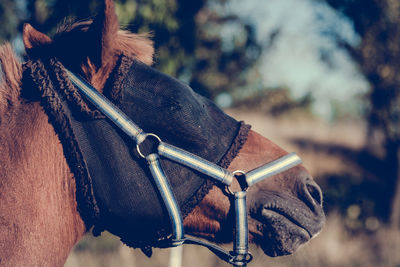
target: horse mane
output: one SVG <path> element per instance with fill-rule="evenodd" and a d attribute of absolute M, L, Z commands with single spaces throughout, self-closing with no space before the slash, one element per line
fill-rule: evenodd
<path fill-rule="evenodd" d="M 2 114 L 10 107 L 15 105 L 18 101 L 20 94 L 21 83 L 22 75 L 22 65 L 20 61 L 16 55 L 10 43 L 6 43 L 0 47 L 0 61 L 1 67 L 0 78 L 1 76 L 0 85 L 0 114 Z"/>
<path fill-rule="evenodd" d="M 154 46 L 153 42 L 151 39 L 151 34 L 147 33 L 143 33 L 139 34 L 133 33 L 127 30 L 119 29 L 116 36 L 115 40 L 113 40 L 113 49 L 116 55 L 122 53 L 127 56 L 131 57 L 148 65 L 153 64 Z M 58 29 L 54 37 L 55 41 L 61 37 L 66 34 L 77 32 L 87 32 L 94 21 L 90 20 L 84 20 L 86 21 L 75 22 L 67 21 L 62 24 Z"/>
<path fill-rule="evenodd" d="M 0 46 L 0 62 L 1 66 L 0 77 L 0 115 L 12 106 L 19 102 L 22 74 L 22 65 L 19 59 L 16 55 L 10 43 L 6 43 Z M 150 38 L 150 34 L 138 34 L 132 33 L 126 30 L 119 30 L 113 43 L 113 49 L 115 55 L 123 54 L 149 65 L 153 64 L 153 57 L 154 51 L 153 42 Z M 92 22 L 89 20 L 87 21 L 73 23 L 67 22 L 60 26 L 55 36 L 55 40 L 56 40 L 66 34 L 76 31 L 87 31 Z"/>
<path fill-rule="evenodd" d="M 137 34 L 124 30 L 118 30 L 119 26 L 116 19 L 107 21 L 114 26 L 101 27 L 103 26 L 97 22 L 100 20 L 87 20 L 73 23 L 69 22 L 64 23 L 58 30 L 53 39 L 53 41 L 49 38 L 44 44 L 43 49 L 39 54 L 46 54 L 48 50 L 54 47 L 60 54 L 65 50 L 71 50 L 71 47 L 76 47 L 73 50 L 80 54 L 76 62 L 81 61 L 80 69 L 84 75 L 93 86 L 101 91 L 119 56 L 123 54 L 128 57 L 135 59 L 149 65 L 153 64 L 153 56 L 154 52 L 153 41 L 149 38 L 150 34 Z M 87 45 L 84 48 L 79 44 L 83 42 Z M 64 58 L 65 62 L 71 60 L 71 58 Z M 101 49 L 100 53 L 96 53 L 97 49 Z M 101 33 L 102 38 L 97 37 Z M 83 50 L 78 52 L 81 48 Z"/>
<path fill-rule="evenodd" d="M 150 34 L 146 33 L 142 34 L 135 34 L 125 30 L 119 30 L 117 35 L 116 44 L 116 49 L 119 53 L 123 53 L 128 56 L 132 57 L 148 65 L 152 65 L 153 61 L 154 50 L 153 43 L 149 38 Z"/>

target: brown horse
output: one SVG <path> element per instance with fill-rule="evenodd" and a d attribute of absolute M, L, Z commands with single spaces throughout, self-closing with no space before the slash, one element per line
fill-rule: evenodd
<path fill-rule="evenodd" d="M 62 266 L 72 248 L 81 238 L 87 230 L 77 208 L 75 180 L 63 152 L 63 148 L 40 103 L 24 96 L 33 92 L 22 90 L 22 65 L 16 58 L 10 45 L 6 44 L 0 48 L 0 60 L 2 65 L 3 77 L 0 87 L 0 266 Z M 274 256 L 292 253 L 301 245 L 319 233 L 325 221 L 322 205 L 322 194 L 320 189 L 303 166 L 299 165 L 249 188 L 248 203 L 250 241 L 257 244 L 268 254 Z M 66 66 L 80 73 L 97 89 L 101 92 L 115 66 L 119 55 L 123 53 L 148 65 L 152 64 L 153 50 L 152 43 L 146 36 L 134 34 L 119 30 L 118 24 L 112 0 L 105 0 L 102 10 L 92 23 L 88 22 L 73 25 L 60 30 L 53 39 L 39 32 L 29 25 L 24 26 L 23 39 L 28 56 L 37 57 L 50 54 L 56 57 Z M 232 216 L 229 212 L 231 204 L 228 198 L 219 187 L 214 186 L 203 199 L 184 220 L 185 232 L 205 238 L 217 243 L 232 241 Z M 250 170 L 287 154 L 283 149 L 251 130 L 246 142 L 229 166 L 230 170 Z"/>

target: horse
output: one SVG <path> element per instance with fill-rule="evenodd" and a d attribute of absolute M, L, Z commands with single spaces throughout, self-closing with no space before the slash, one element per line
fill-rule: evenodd
<path fill-rule="evenodd" d="M 68 160 L 66 149 L 56 128 L 39 97 L 35 84 L 27 84 L 24 74 L 28 65 L 19 61 L 9 43 L 0 47 L 0 60 L 3 75 L 0 88 L 0 266 L 62 266 L 74 245 L 90 230 L 93 224 L 88 223 L 80 206 L 84 206 L 76 173 Z M 62 65 L 84 77 L 99 92 L 105 92 L 121 55 L 147 66 L 152 64 L 154 51 L 152 41 L 145 35 L 140 35 L 120 30 L 112 0 L 104 0 L 100 12 L 92 20 L 65 26 L 52 38 L 26 24 L 23 29 L 23 41 L 29 59 L 57 58 Z M 249 240 L 262 248 L 267 255 L 276 256 L 293 253 L 297 248 L 317 235 L 325 223 L 321 190 L 303 165 L 297 165 L 248 188 L 246 210 L 249 215 L 248 222 Z M 185 232 L 208 240 L 215 243 L 228 243 L 233 241 L 234 221 L 232 210 L 233 203 L 222 187 L 211 183 L 196 204 L 187 213 L 183 221 Z M 249 171 L 288 154 L 285 150 L 259 134 L 244 127 L 243 139 L 235 149 L 231 159 L 224 164 L 230 170 Z M 184 139 L 188 129 L 174 129 L 177 142 Z M 168 129 L 158 129 L 157 123 L 150 121 L 148 127 L 160 133 Z M 241 184 L 234 179 L 231 190 L 241 191 Z M 195 109 L 204 103 L 195 101 L 190 108 Z M 186 146 L 190 148 L 196 144 L 196 140 L 189 140 Z M 167 107 L 179 113 L 179 109 L 173 103 Z M 149 115 L 144 112 L 140 116 L 146 119 Z M 221 133 L 217 140 L 225 138 Z M 124 201 L 124 196 L 117 196 Z"/>

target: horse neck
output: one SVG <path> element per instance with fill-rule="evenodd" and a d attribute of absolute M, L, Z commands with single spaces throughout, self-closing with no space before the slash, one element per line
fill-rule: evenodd
<path fill-rule="evenodd" d="M 0 266 L 11 266 L 40 266 L 62 266 L 75 243 L 82 237 L 85 231 L 85 226 L 76 209 L 75 190 L 75 182 L 64 157 L 61 145 L 43 110 L 38 103 L 24 103 L 8 112 L 7 116 L 0 118 L 0 254 Z"/>

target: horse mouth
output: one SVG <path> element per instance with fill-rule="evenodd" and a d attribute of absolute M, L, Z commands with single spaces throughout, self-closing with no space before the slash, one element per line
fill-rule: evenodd
<path fill-rule="evenodd" d="M 265 254 L 272 257 L 281 256 L 291 254 L 295 251 L 302 245 L 314 237 L 320 230 L 320 228 L 317 229 L 311 225 L 309 220 L 303 220 L 308 216 L 294 216 L 290 209 L 289 210 L 278 208 L 274 205 L 264 205 L 254 217 L 252 214 L 252 219 L 248 222 L 255 227 L 251 227 L 250 233 L 254 239 L 254 242 L 261 247 Z M 302 210 L 296 209 L 292 209 L 298 213 Z"/>

